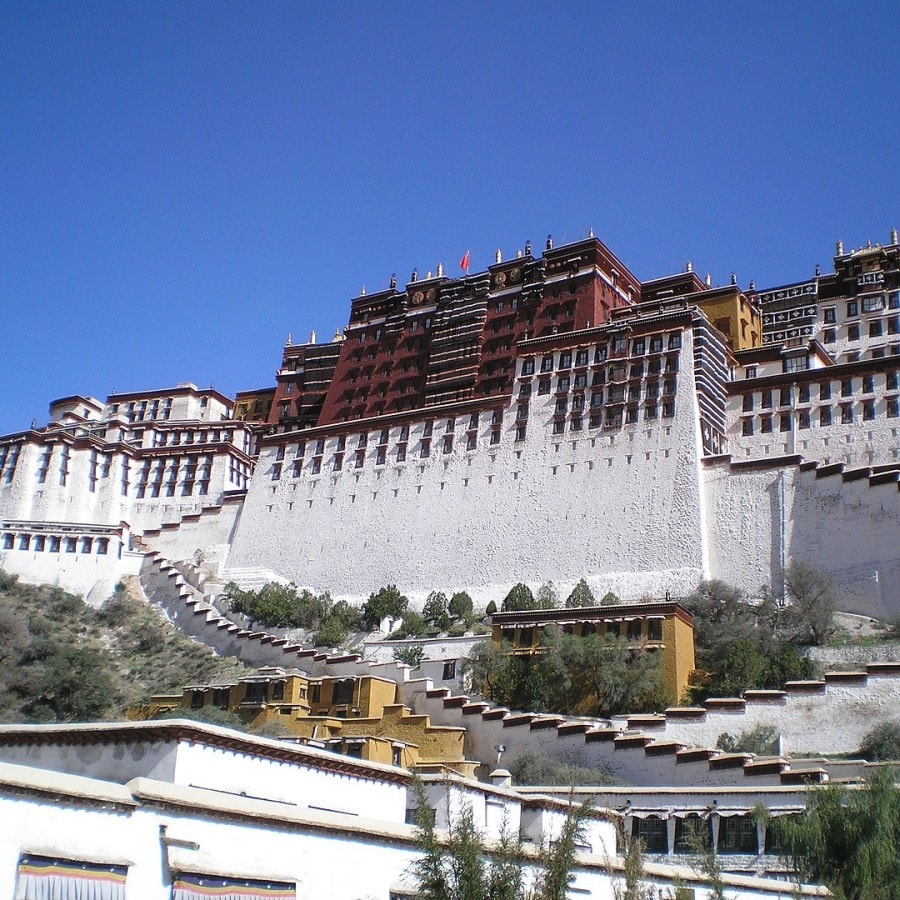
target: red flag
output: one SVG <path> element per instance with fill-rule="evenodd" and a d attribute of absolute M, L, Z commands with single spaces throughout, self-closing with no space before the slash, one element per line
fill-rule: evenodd
<path fill-rule="evenodd" d="M 460 268 L 464 271 L 468 272 L 470 255 L 468 249 L 465 254 L 460 261 Z"/>

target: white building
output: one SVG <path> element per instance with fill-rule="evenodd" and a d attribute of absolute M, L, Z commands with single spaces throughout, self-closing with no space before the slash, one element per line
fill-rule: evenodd
<path fill-rule="evenodd" d="M 415 892 L 411 866 L 418 856 L 414 827 L 406 823 L 411 778 L 407 772 L 210 727 L 173 720 L 165 723 L 130 725 L 0 727 L 0 839 L 0 894 L 22 900 L 59 896 L 70 900 L 139 898 L 143 900 L 199 900 L 212 894 L 243 900 L 266 898 L 328 897 L 337 900 L 392 900 Z M 490 842 L 504 821 L 521 825 L 529 842 L 538 843 L 556 833 L 566 801 L 538 797 L 526 799 L 512 789 L 451 780 L 430 780 L 424 785 L 430 801 L 446 811 L 470 803 L 477 826 Z M 622 880 L 622 861 L 615 856 L 615 815 L 597 813 L 576 859 L 572 892 L 612 900 Z M 727 875 L 725 881 L 730 897 L 783 900 L 798 895 L 788 883 Z M 660 888 L 672 888 L 676 881 L 693 890 L 696 900 L 709 894 L 690 868 L 650 864 L 646 881 Z M 824 889 L 805 887 L 799 896 L 826 896 Z"/>

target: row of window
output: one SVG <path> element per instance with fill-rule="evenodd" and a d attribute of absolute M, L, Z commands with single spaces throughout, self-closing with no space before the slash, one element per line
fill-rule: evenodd
<path fill-rule="evenodd" d="M 153 460 L 145 460 L 138 471 L 138 478 L 135 488 L 135 496 L 140 500 L 149 494 L 153 499 L 160 496 L 173 497 L 180 486 L 181 496 L 191 496 L 197 487 L 197 494 L 202 496 L 208 493 L 214 458 L 210 455 L 199 457 L 194 456 L 184 457 L 160 458 Z"/>
<path fill-rule="evenodd" d="M 894 316 L 883 320 L 879 319 L 870 321 L 868 325 L 868 334 L 870 338 L 877 338 L 885 335 L 900 335 L 900 317 Z M 860 323 L 848 323 L 846 327 L 847 335 L 846 339 L 851 342 L 860 340 Z M 822 343 L 827 344 L 834 344 L 837 339 L 837 333 L 835 328 L 827 327 L 822 330 Z"/>
<path fill-rule="evenodd" d="M 759 831 L 755 818 L 748 816 L 718 817 L 718 838 L 716 848 L 718 853 L 753 855 L 759 855 Z M 697 814 L 676 817 L 671 853 L 696 853 L 699 847 L 711 847 L 713 836 L 712 821 Z M 632 821 L 632 836 L 641 840 L 644 850 L 649 853 L 666 854 L 670 852 L 668 823 L 666 818 L 650 816 L 645 818 L 635 817 Z M 774 828 L 766 828 L 764 850 L 765 854 L 782 855 L 783 851 Z"/>
<path fill-rule="evenodd" d="M 887 303 L 884 295 L 880 294 L 860 299 L 851 299 L 846 301 L 846 318 L 853 318 L 859 316 L 861 311 L 864 314 L 883 311 L 886 307 L 891 310 L 900 309 L 900 291 L 893 291 L 887 298 Z M 834 305 L 822 308 L 824 324 L 837 324 L 837 309 Z"/>
<path fill-rule="evenodd" d="M 562 626 L 563 633 L 568 634 L 578 634 L 583 637 L 596 635 L 602 631 L 614 637 L 625 637 L 631 641 L 647 640 L 653 642 L 661 641 L 663 633 L 663 618 L 640 619 L 620 620 L 599 623 L 593 622 L 570 623 Z M 501 640 L 519 648 L 532 648 L 538 646 L 540 642 L 541 628 L 527 627 L 525 628 L 502 628 L 500 634 Z"/>
<path fill-rule="evenodd" d="M 26 551 L 40 552 L 106 555 L 109 549 L 109 537 L 93 537 L 85 535 L 81 537 L 7 532 L 3 532 L 0 538 L 0 546 L 4 550 L 11 550 L 16 549 Z"/>
<path fill-rule="evenodd" d="M 830 426 L 839 422 L 843 425 L 853 424 L 861 413 L 855 411 L 853 402 L 833 407 L 829 405 L 820 406 L 815 413 L 808 409 L 796 410 L 796 426 L 800 429 L 809 429 L 815 416 L 820 426 Z M 874 399 L 862 402 L 861 421 L 872 421 L 876 419 L 877 408 Z M 777 415 L 778 430 L 782 432 L 792 431 L 794 424 L 794 413 L 787 412 Z M 900 418 L 900 402 L 896 397 L 886 400 L 885 414 L 887 418 Z M 775 415 L 764 415 L 759 418 L 759 433 L 772 433 L 775 429 Z M 756 427 L 754 417 L 745 417 L 741 419 L 743 436 L 753 436 Z"/>
<path fill-rule="evenodd" d="M 68 900 L 94 900 L 101 897 L 105 900 L 125 900 L 128 865 L 101 864 L 76 860 L 27 854 L 20 857 L 16 874 L 17 884 L 15 896 L 24 900 L 33 900 L 37 898 L 64 897 Z M 296 884 L 290 883 L 180 872 L 172 878 L 171 893 L 172 900 L 204 900 L 211 897 L 227 897 L 231 900 L 259 900 L 262 896 L 274 900 L 296 900 Z"/>
<path fill-rule="evenodd" d="M 567 350 L 554 354 L 543 355 L 540 362 L 540 373 L 560 371 L 588 366 L 591 359 L 590 350 L 583 348 L 573 351 Z M 631 340 L 630 356 L 642 356 L 648 353 L 655 354 L 662 353 L 666 346 L 670 351 L 680 349 L 682 342 L 682 332 L 677 332 L 667 335 L 655 335 L 648 338 L 635 338 Z M 608 344 L 597 346 L 594 350 L 592 359 L 594 364 L 600 364 L 610 358 L 628 355 L 629 347 L 629 339 L 625 336 L 617 336 L 612 338 Z M 526 376 L 534 374 L 537 363 L 534 357 L 522 360 L 521 375 Z"/>
<path fill-rule="evenodd" d="M 862 394 L 875 394 L 876 384 L 881 381 L 881 376 L 871 373 L 858 378 L 848 377 L 841 379 L 838 388 L 841 397 L 852 398 L 856 390 L 861 389 Z M 760 409 L 774 408 L 777 396 L 777 407 L 791 406 L 794 401 L 794 385 L 784 385 L 777 390 L 767 389 L 758 392 Z M 833 393 L 833 381 L 822 381 L 818 385 L 802 384 L 797 386 L 796 394 L 798 403 L 810 403 L 814 392 L 820 401 L 831 400 Z M 900 380 L 896 371 L 891 371 L 884 374 L 884 390 L 891 391 L 900 389 Z M 742 398 L 742 412 L 752 412 L 756 405 L 757 393 L 747 391 Z"/>

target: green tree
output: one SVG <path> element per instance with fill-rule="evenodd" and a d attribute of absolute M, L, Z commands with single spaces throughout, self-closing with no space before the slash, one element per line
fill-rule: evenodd
<path fill-rule="evenodd" d="M 600 600 L 600 606 L 606 606 L 619 605 L 621 602 L 620 598 L 614 593 L 612 591 L 608 591 Z"/>
<path fill-rule="evenodd" d="M 833 627 L 833 616 L 836 605 L 835 589 L 831 577 L 801 561 L 790 561 L 784 573 L 785 588 L 791 600 L 791 604 L 787 611 L 789 620 L 795 630 L 796 639 L 805 643 L 820 645 L 826 641 Z"/>
<path fill-rule="evenodd" d="M 900 761 L 900 721 L 887 721 L 879 724 L 866 733 L 857 754 L 868 761 Z"/>
<path fill-rule="evenodd" d="M 315 645 L 318 647 L 340 647 L 344 645 L 348 637 L 348 630 L 345 624 L 341 620 L 339 616 L 331 616 L 322 623 L 315 635 Z"/>
<path fill-rule="evenodd" d="M 549 580 L 541 585 L 535 598 L 539 609 L 548 609 L 557 608 L 559 601 L 558 592 L 552 580 Z"/>
<path fill-rule="evenodd" d="M 444 593 L 433 591 L 427 597 L 422 610 L 422 618 L 428 624 L 433 626 L 442 631 L 447 630 L 452 623 L 450 617 L 447 598 Z"/>
<path fill-rule="evenodd" d="M 523 583 L 517 583 L 510 590 L 503 600 L 501 606 L 501 611 L 505 612 L 524 611 L 541 608 L 540 607 L 531 590 Z"/>
<path fill-rule="evenodd" d="M 363 622 L 367 628 L 377 628 L 385 617 L 396 619 L 402 618 L 408 607 L 408 599 L 400 593 L 395 584 L 390 584 L 370 594 L 362 609 Z"/>
<path fill-rule="evenodd" d="M 523 867 L 526 858 L 520 837 L 504 826 L 499 844 L 488 854 L 481 834 L 475 825 L 472 807 L 468 803 L 449 821 L 446 841 L 439 836 L 435 827 L 435 811 L 429 806 L 422 784 L 417 784 L 417 840 L 421 855 L 412 868 L 418 882 L 417 900 L 565 900 L 567 889 L 574 877 L 573 871 L 577 847 L 583 840 L 586 820 L 590 812 L 589 803 L 571 807 L 560 833 L 552 843 L 546 841 L 539 850 L 536 860 L 538 871 L 533 888 L 527 893 L 524 888 Z"/>
<path fill-rule="evenodd" d="M 472 616 L 474 607 L 473 601 L 470 595 L 464 591 L 458 591 L 453 594 L 449 602 L 449 614 L 454 619 L 460 619 L 467 620 Z"/>
<path fill-rule="evenodd" d="M 825 883 L 838 900 L 900 900 L 900 787 L 896 784 L 897 770 L 886 767 L 874 772 L 860 788 L 853 789 L 841 784 L 830 784 L 807 793 L 806 815 L 775 818 L 770 823 L 787 849 L 799 880 Z"/>
<path fill-rule="evenodd" d="M 716 742 L 716 747 L 727 752 L 738 752 L 753 753 L 759 755 L 768 755 L 773 753 L 776 745 L 779 733 L 776 727 L 759 724 L 748 730 L 742 731 L 737 737 L 727 732 L 719 735 Z"/>
<path fill-rule="evenodd" d="M 487 605 L 485 611 L 485 616 L 490 616 L 494 615 L 497 611 L 497 606 L 495 600 L 490 600 Z"/>
<path fill-rule="evenodd" d="M 425 651 L 421 644 L 411 644 L 413 645 L 399 646 L 393 649 L 393 655 L 394 660 L 408 665 L 412 668 L 417 668 L 423 661 L 425 657 Z"/>
<path fill-rule="evenodd" d="M 581 578 L 566 599 L 565 603 L 565 607 L 569 608 L 588 607 L 597 605 L 592 591 L 584 578 Z"/>
<path fill-rule="evenodd" d="M 425 621 L 421 615 L 413 610 L 409 610 L 404 614 L 401 627 L 389 637 L 398 640 L 413 637 L 421 637 L 426 635 L 428 629 Z"/>

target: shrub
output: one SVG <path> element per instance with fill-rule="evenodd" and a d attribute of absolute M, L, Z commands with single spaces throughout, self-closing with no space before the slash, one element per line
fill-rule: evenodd
<path fill-rule="evenodd" d="M 900 761 L 900 721 L 887 721 L 879 724 L 866 733 L 857 754 L 868 761 Z"/>

